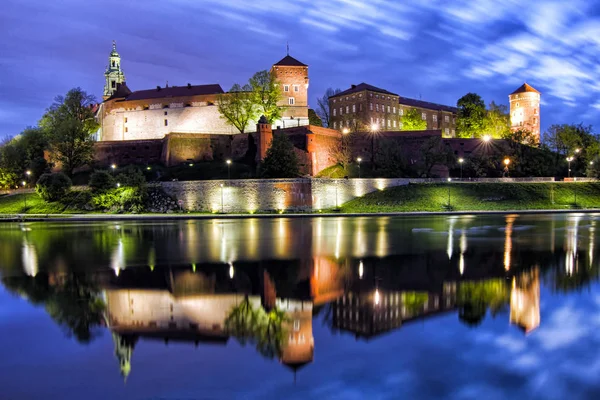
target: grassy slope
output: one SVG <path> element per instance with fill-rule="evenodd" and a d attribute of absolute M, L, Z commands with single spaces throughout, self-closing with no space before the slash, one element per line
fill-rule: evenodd
<path fill-rule="evenodd" d="M 23 213 L 32 214 L 50 214 L 73 213 L 85 213 L 85 211 L 72 209 L 67 208 L 64 204 L 57 202 L 47 203 L 40 198 L 36 193 L 28 193 L 26 194 L 17 194 L 1 196 L 0 199 L 0 214 L 19 214 Z"/>
<path fill-rule="evenodd" d="M 577 207 L 584 208 L 593 208 L 600 207 L 600 183 L 453 183 L 449 184 L 416 184 L 392 188 L 387 190 L 371 193 L 344 204 L 341 208 L 341 212 L 391 212 L 414 211 L 444 211 L 448 202 L 448 188 L 450 188 L 450 197 L 451 209 L 455 211 L 498 210 L 551 209 L 568 209 L 574 207 L 575 193 L 577 193 Z M 554 203 L 551 202 L 551 195 L 553 191 Z"/>

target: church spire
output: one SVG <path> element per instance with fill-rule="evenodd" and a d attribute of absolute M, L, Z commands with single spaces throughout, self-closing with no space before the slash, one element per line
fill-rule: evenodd
<path fill-rule="evenodd" d="M 106 69 L 105 74 L 105 84 L 103 94 L 104 101 L 105 100 L 112 96 L 116 91 L 119 85 L 125 82 L 125 77 L 120 65 L 121 61 L 121 58 L 116 49 L 116 41 L 113 40 L 112 45 L 112 50 L 109 56 L 109 63 Z"/>

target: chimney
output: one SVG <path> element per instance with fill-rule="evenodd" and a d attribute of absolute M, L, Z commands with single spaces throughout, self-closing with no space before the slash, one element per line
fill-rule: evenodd
<path fill-rule="evenodd" d="M 356 87 L 355 83 L 354 85 L 353 83 L 351 86 L 351 89 L 355 89 Z"/>
<path fill-rule="evenodd" d="M 160 91 L 161 89 L 160 85 L 159 87 L 158 85 L 156 88 L 157 91 Z"/>
<path fill-rule="evenodd" d="M 190 89 L 191 89 L 191 84 L 189 83 L 187 83 L 187 88 Z"/>

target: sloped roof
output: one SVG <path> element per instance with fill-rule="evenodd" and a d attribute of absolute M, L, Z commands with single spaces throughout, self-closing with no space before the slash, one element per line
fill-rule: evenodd
<path fill-rule="evenodd" d="M 295 66 L 306 67 L 307 65 L 288 55 L 282 59 L 278 62 L 273 65 L 280 66 Z"/>
<path fill-rule="evenodd" d="M 125 82 L 121 83 L 117 83 L 117 88 L 115 92 L 110 96 L 109 100 L 120 98 L 127 98 L 132 92 L 128 87 Z"/>
<path fill-rule="evenodd" d="M 521 93 L 532 92 L 540 94 L 540 92 L 533 88 L 533 87 L 526 83 L 525 83 L 517 89 L 513 92 L 512 91 L 511 95 Z"/>
<path fill-rule="evenodd" d="M 128 95 L 124 100 L 139 100 L 190 96 L 217 94 L 222 94 L 224 91 L 219 84 L 210 84 L 206 85 L 194 85 L 182 86 L 160 87 L 153 89 L 135 91 Z"/>
<path fill-rule="evenodd" d="M 399 96 L 399 104 L 406 106 L 426 109 L 440 111 L 445 111 L 453 113 L 457 113 L 458 109 L 455 107 L 443 105 L 435 103 L 403 97 Z"/>
<path fill-rule="evenodd" d="M 396 96 L 399 96 L 396 94 L 388 91 L 384 89 L 379 88 L 363 82 L 357 85 L 352 85 L 351 88 L 334 95 L 329 98 L 331 98 L 343 96 L 367 90 L 380 93 Z"/>

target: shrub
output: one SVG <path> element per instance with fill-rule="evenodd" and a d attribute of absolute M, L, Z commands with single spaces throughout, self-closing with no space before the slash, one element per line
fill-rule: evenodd
<path fill-rule="evenodd" d="M 115 181 L 113 177 L 108 171 L 98 170 L 93 173 L 90 177 L 89 186 L 92 191 L 96 193 L 100 193 L 105 192 L 111 189 L 115 188 Z"/>
<path fill-rule="evenodd" d="M 123 187 L 131 187 L 136 188 L 145 189 L 146 185 L 146 179 L 143 173 L 139 169 L 134 166 L 129 166 L 122 172 L 118 175 L 116 181 Z"/>
<path fill-rule="evenodd" d="M 266 156 L 260 166 L 260 174 L 262 178 L 293 178 L 299 176 L 299 169 L 298 160 L 292 143 L 286 135 L 275 135 L 272 140 L 271 145 L 267 151 Z"/>
<path fill-rule="evenodd" d="M 91 204 L 95 209 L 112 211 L 141 212 L 145 210 L 146 191 L 139 188 L 127 187 L 119 187 L 121 188 L 112 189 L 106 192 L 98 193 L 92 197 Z"/>
<path fill-rule="evenodd" d="M 71 180 L 63 172 L 49 174 L 47 173 L 41 175 L 36 184 L 36 192 L 44 201 L 58 201 L 68 193 L 72 185 Z"/>

